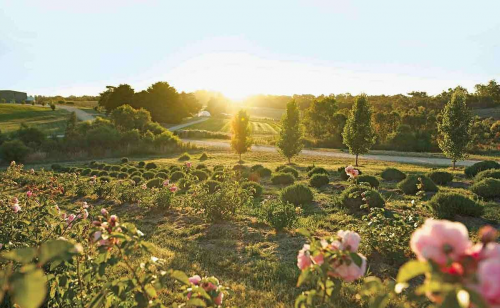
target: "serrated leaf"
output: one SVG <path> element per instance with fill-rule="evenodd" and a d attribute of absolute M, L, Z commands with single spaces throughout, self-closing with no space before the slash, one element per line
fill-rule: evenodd
<path fill-rule="evenodd" d="M 430 267 L 428 263 L 414 260 L 413 260 L 404 264 L 400 269 L 398 273 L 396 281 L 399 283 L 407 282 L 409 280 L 415 277 L 423 274 L 429 271 Z"/>
<path fill-rule="evenodd" d="M 24 274 L 17 273 L 13 276 L 12 280 L 12 284 L 10 292 L 12 296 L 13 302 L 23 308 L 36 308 L 40 306 L 43 302 L 45 298 L 47 292 L 46 283 L 46 278 L 41 268 Z"/>

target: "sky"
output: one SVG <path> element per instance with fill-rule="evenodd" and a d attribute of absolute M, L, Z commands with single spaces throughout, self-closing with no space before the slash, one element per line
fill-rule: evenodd
<path fill-rule="evenodd" d="M 390 94 L 425 91 L 433 95 L 460 84 L 472 91 L 475 84 L 500 79 L 500 0 L 405 0 L 354 1 L 342 0 L 264 0 L 239 1 L 199 0 L 156 1 L 142 0 L 71 0 L 0 0 L 0 88 L 27 92 L 32 95 L 98 95 L 107 85 L 130 84 L 137 92 L 158 81 L 167 81 L 179 91 L 189 92 L 201 89 L 218 91 L 235 100 L 254 94 L 274 94 L 278 95 L 347 93 Z"/>

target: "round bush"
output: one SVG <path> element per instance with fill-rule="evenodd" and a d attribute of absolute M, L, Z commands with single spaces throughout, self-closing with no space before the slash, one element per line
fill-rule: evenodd
<path fill-rule="evenodd" d="M 32 150 L 24 144 L 21 140 L 16 139 L 12 140 L 3 142 L 0 146 L 0 157 L 4 162 L 9 163 L 12 161 L 20 162 L 24 162 L 25 159 Z"/>
<path fill-rule="evenodd" d="M 312 177 L 316 174 L 321 174 L 326 175 L 328 176 L 329 174 L 327 170 L 321 167 L 313 167 L 308 173 L 308 177 Z"/>
<path fill-rule="evenodd" d="M 318 188 L 328 184 L 329 182 L 329 178 L 327 175 L 323 174 L 314 174 L 310 179 L 309 183 L 310 183 L 311 186 Z"/>
<path fill-rule="evenodd" d="M 136 184 L 138 184 L 143 181 L 143 178 L 140 176 L 135 176 L 131 178 Z"/>
<path fill-rule="evenodd" d="M 368 175 L 362 175 L 357 178 L 358 183 L 367 183 L 373 188 L 378 188 L 380 183 L 376 177 Z"/>
<path fill-rule="evenodd" d="M 147 170 L 156 169 L 157 167 L 157 165 L 153 162 L 149 162 L 151 163 L 147 163 L 145 167 Z"/>
<path fill-rule="evenodd" d="M 98 163 L 97 165 L 96 163 L 96 168 L 100 170 L 103 170 L 106 165 L 105 163 Z"/>
<path fill-rule="evenodd" d="M 117 177 L 120 179 L 124 179 L 128 178 L 129 175 L 128 174 L 124 172 L 120 172 Z"/>
<path fill-rule="evenodd" d="M 470 190 L 479 196 L 489 199 L 490 198 L 495 198 L 500 197 L 500 180 L 491 178 L 486 178 L 482 180 L 473 184 L 470 188 Z"/>
<path fill-rule="evenodd" d="M 202 170 L 197 170 L 193 172 L 193 175 L 198 178 L 199 181 L 203 181 L 208 179 L 209 178 L 209 174 L 206 172 Z"/>
<path fill-rule="evenodd" d="M 451 182 L 452 182 L 453 178 L 453 176 L 451 173 L 443 171 L 432 171 L 427 174 L 427 178 L 428 177 L 435 183 L 439 185 L 446 185 Z"/>
<path fill-rule="evenodd" d="M 180 171 L 176 171 L 171 174 L 170 179 L 171 180 L 175 182 L 185 177 L 185 173 Z"/>
<path fill-rule="evenodd" d="M 265 221 L 271 225 L 275 230 L 279 231 L 285 228 L 289 228 L 294 224 L 297 219 L 297 213 L 294 205 L 290 203 L 284 202 L 278 199 L 271 199 L 263 202 L 262 207 L 263 214 Z"/>
<path fill-rule="evenodd" d="M 479 172 L 490 169 L 500 169 L 500 164 L 494 161 L 483 161 L 474 164 L 471 166 L 465 168 L 464 172 L 467 177 L 475 177 Z"/>
<path fill-rule="evenodd" d="M 120 167 L 120 172 L 128 172 L 128 168 L 126 167 L 122 167 L 121 169 Z"/>
<path fill-rule="evenodd" d="M 381 177 L 385 180 L 390 181 L 394 181 L 399 182 L 405 179 L 406 178 L 406 174 L 395 168 L 387 168 L 381 173 Z"/>
<path fill-rule="evenodd" d="M 295 180 L 294 176 L 292 174 L 288 173 L 277 173 L 271 177 L 271 182 L 275 185 L 281 184 L 286 185 L 293 184 Z"/>
<path fill-rule="evenodd" d="M 204 169 L 208 169 L 206 165 L 204 164 L 200 164 L 196 166 L 196 170 Z"/>
<path fill-rule="evenodd" d="M 272 173 L 271 169 L 267 168 L 260 168 L 262 169 L 258 169 L 257 172 L 261 177 L 270 177 Z"/>
<path fill-rule="evenodd" d="M 339 198 L 340 206 L 352 212 L 355 212 L 361 210 L 363 205 L 366 204 L 371 208 L 381 208 L 385 206 L 385 202 L 383 198 L 378 191 L 372 189 L 366 185 L 352 185 L 346 189 L 340 194 Z"/>
<path fill-rule="evenodd" d="M 112 165 L 110 170 L 113 171 L 120 171 L 121 167 L 116 165 Z"/>
<path fill-rule="evenodd" d="M 109 175 L 107 171 L 100 171 L 98 174 L 99 178 L 100 177 L 108 176 Z"/>
<path fill-rule="evenodd" d="M 126 171 L 130 174 L 132 174 L 136 172 L 137 170 L 137 168 L 131 167 L 133 168 L 130 168 Z"/>
<path fill-rule="evenodd" d="M 208 159 L 208 155 L 204 152 L 205 153 L 202 153 L 199 159 L 200 160 L 207 160 Z"/>
<path fill-rule="evenodd" d="M 402 181 L 398 183 L 397 187 L 402 190 L 406 194 L 416 194 L 419 190 L 417 185 L 422 184 L 424 185 L 420 190 L 427 192 L 437 192 L 438 188 L 434 182 L 426 176 L 420 175 L 409 175 Z M 421 179 L 422 183 L 418 180 Z"/>
<path fill-rule="evenodd" d="M 236 165 L 234 165 L 232 169 L 233 169 L 233 171 L 239 172 L 243 172 L 248 170 L 248 167 L 240 164 Z"/>
<path fill-rule="evenodd" d="M 489 178 L 500 179 L 500 170 L 496 169 L 490 169 L 482 171 L 475 176 L 474 181 L 478 182 L 486 178 Z"/>
<path fill-rule="evenodd" d="M 138 176 L 142 177 L 142 173 L 140 171 L 136 171 L 132 173 L 129 175 L 132 177 Z"/>
<path fill-rule="evenodd" d="M 224 166 L 222 165 L 217 165 L 213 167 L 213 170 L 216 171 L 224 171 Z"/>
<path fill-rule="evenodd" d="M 217 181 L 223 181 L 226 176 L 226 174 L 222 171 L 217 171 L 212 174 L 211 179 Z"/>
<path fill-rule="evenodd" d="M 111 165 L 105 165 L 101 168 L 106 171 L 110 171 L 112 167 Z"/>
<path fill-rule="evenodd" d="M 100 172 L 99 170 L 98 170 L 93 170 L 90 172 L 90 176 L 95 176 L 93 175 L 98 176 Z"/>
<path fill-rule="evenodd" d="M 97 161 L 91 161 L 89 164 L 90 167 L 92 168 L 96 168 L 98 164 Z"/>
<path fill-rule="evenodd" d="M 168 174 L 164 172 L 158 172 L 156 175 L 156 177 L 163 178 L 161 179 L 166 179 L 168 176 Z"/>
<path fill-rule="evenodd" d="M 138 164 L 138 167 L 143 168 L 144 168 L 146 163 L 144 161 L 140 161 Z"/>
<path fill-rule="evenodd" d="M 308 187 L 302 184 L 294 184 L 296 185 L 289 186 L 283 189 L 280 194 L 282 202 L 289 202 L 297 206 L 307 204 L 313 201 L 313 194 L 312 190 Z"/>
<path fill-rule="evenodd" d="M 118 172 L 114 171 L 113 171 L 109 173 L 109 176 L 116 178 L 118 174 Z"/>
<path fill-rule="evenodd" d="M 163 184 L 163 179 L 159 178 L 155 178 L 150 180 L 146 183 L 146 184 L 148 188 L 150 188 L 157 187 L 158 188 L 162 186 Z"/>
<path fill-rule="evenodd" d="M 153 179 L 155 177 L 155 173 L 151 172 L 146 172 L 142 174 L 143 177 L 148 180 Z"/>
<path fill-rule="evenodd" d="M 256 165 L 251 166 L 250 170 L 251 172 L 255 172 L 263 168 L 264 168 L 264 166 L 260 164 L 256 164 Z"/>
<path fill-rule="evenodd" d="M 339 173 L 341 179 L 345 181 L 346 180 L 350 178 L 345 172 L 345 167 L 339 167 L 337 170 Z M 362 174 L 361 170 L 357 169 L 359 168 L 355 168 L 353 169 L 358 170 L 360 176 Z"/>
<path fill-rule="evenodd" d="M 206 180 L 208 181 L 204 182 L 204 186 L 207 188 L 210 193 L 212 193 L 219 189 L 220 189 L 220 182 L 215 180 Z"/>
<path fill-rule="evenodd" d="M 171 174 L 172 173 L 179 171 L 182 171 L 182 169 L 178 166 L 171 166 L 169 169 Z"/>
<path fill-rule="evenodd" d="M 253 197 L 257 198 L 261 196 L 263 191 L 263 186 L 255 182 L 249 181 L 245 182 L 244 181 L 241 185 L 242 188 L 248 191 L 250 191 Z"/>
<path fill-rule="evenodd" d="M 111 182 L 111 178 L 107 176 L 100 176 L 99 179 L 101 182 L 109 182 L 107 183 Z"/>
<path fill-rule="evenodd" d="M 443 219 L 454 219 L 456 214 L 464 216 L 478 217 L 483 214 L 483 207 L 471 199 L 461 194 L 455 193 L 446 193 L 440 192 L 432 197 L 428 204 L 432 210 L 436 218 Z"/>
<path fill-rule="evenodd" d="M 191 160 L 191 156 L 187 153 L 183 153 L 178 159 L 180 161 L 184 161 Z"/>
<path fill-rule="evenodd" d="M 123 157 L 121 160 L 122 163 L 128 163 L 129 161 L 130 160 L 126 157 Z"/>
<path fill-rule="evenodd" d="M 55 171 L 60 171 L 62 168 L 60 164 L 52 164 L 51 167 L 52 170 Z"/>
<path fill-rule="evenodd" d="M 81 175 L 89 175 L 92 171 L 93 170 L 89 168 L 85 168 L 87 169 L 83 169 L 81 172 Z"/>
<path fill-rule="evenodd" d="M 299 172 L 295 169 L 296 168 L 290 167 L 289 166 L 284 168 L 279 172 L 283 173 L 287 173 L 291 174 L 296 178 L 300 177 L 299 176 Z"/>
<path fill-rule="evenodd" d="M 192 184 L 192 182 L 191 182 L 185 178 L 181 178 L 178 183 L 178 186 L 181 191 L 185 191 L 189 190 Z"/>

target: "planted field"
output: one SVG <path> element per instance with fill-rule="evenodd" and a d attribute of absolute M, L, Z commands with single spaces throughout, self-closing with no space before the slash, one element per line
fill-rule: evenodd
<path fill-rule="evenodd" d="M 27 105 L 5 104 L 0 104 L 0 130 L 3 132 L 10 132 L 16 130 L 20 127 L 21 123 L 25 123 L 38 128 L 51 135 L 64 133 L 66 122 L 68 120 L 69 112 L 62 109 L 50 110 L 52 108 Z"/>
<path fill-rule="evenodd" d="M 231 133 L 231 120 L 223 118 L 211 118 L 206 121 L 184 128 L 186 130 L 203 130 L 215 132 Z M 279 126 L 279 122 L 270 120 L 252 119 L 251 118 L 250 125 L 253 135 L 277 135 L 280 129 Z"/>
<path fill-rule="evenodd" d="M 473 114 L 479 116 L 483 118 L 487 118 L 491 117 L 497 120 L 499 120 L 500 118 L 500 108 L 486 108 L 482 109 L 473 109 Z"/>

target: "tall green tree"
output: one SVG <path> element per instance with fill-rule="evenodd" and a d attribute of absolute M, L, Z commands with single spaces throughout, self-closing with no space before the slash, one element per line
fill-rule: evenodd
<path fill-rule="evenodd" d="M 248 113 L 244 110 L 239 110 L 234 116 L 231 123 L 232 131 L 232 135 L 231 146 L 234 151 L 239 155 L 239 159 L 241 163 L 241 155 L 249 150 L 252 144 L 252 140 L 250 136 L 251 133 L 249 125 L 249 117 Z"/>
<path fill-rule="evenodd" d="M 98 104 L 106 109 L 106 113 L 108 114 L 115 109 L 122 105 L 129 104 L 133 101 L 134 95 L 134 89 L 130 85 L 126 84 L 122 84 L 117 87 L 111 86 L 106 86 L 107 90 L 101 93 L 99 99 Z"/>
<path fill-rule="evenodd" d="M 356 100 L 352 107 L 342 135 L 344 144 L 348 146 L 350 153 L 356 156 L 355 164 L 358 166 L 358 158 L 359 154 L 367 153 L 375 141 L 374 135 L 374 131 L 372 127 L 372 112 L 366 96 L 367 95 L 363 94 L 356 98 Z"/>
<path fill-rule="evenodd" d="M 438 123 L 438 129 L 440 137 L 438 141 L 439 146 L 445 155 L 453 161 L 453 169 L 455 169 L 456 161 L 466 158 L 467 154 L 466 152 L 471 140 L 472 115 L 466 104 L 466 93 L 458 88 L 453 94 L 451 99 L 445 107 L 442 114 L 442 119 L 440 123 Z"/>
<path fill-rule="evenodd" d="M 281 122 L 281 129 L 278 140 L 277 145 L 281 154 L 282 154 L 287 158 L 289 163 L 291 162 L 291 158 L 299 154 L 303 147 L 303 130 L 301 126 L 300 119 L 300 112 L 298 108 L 298 105 L 294 99 L 287 104 L 287 111 L 283 116 Z"/>

